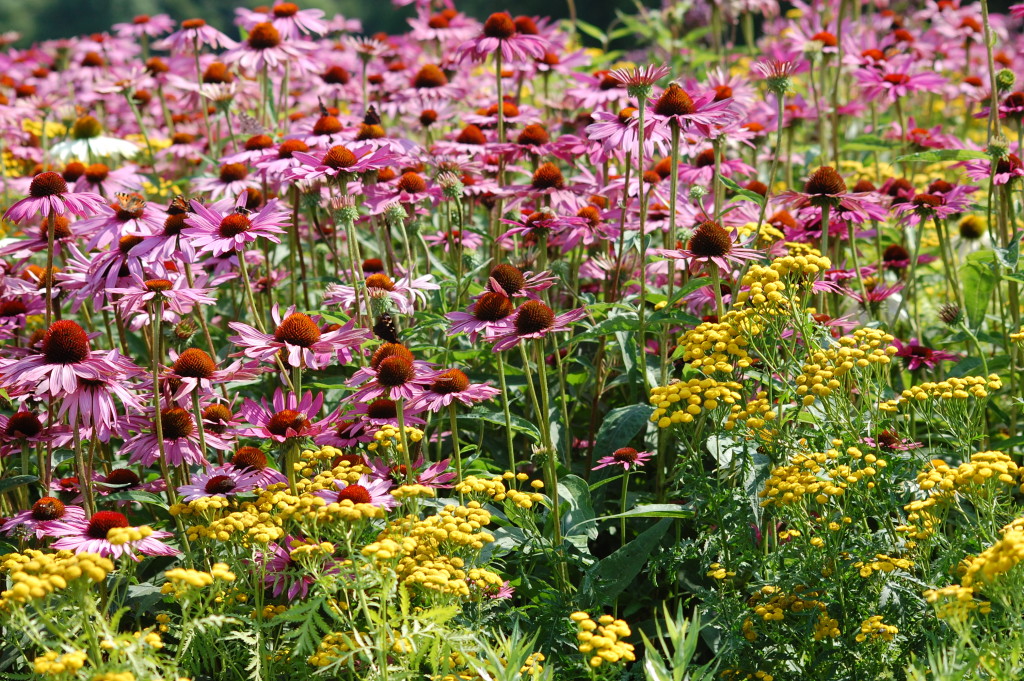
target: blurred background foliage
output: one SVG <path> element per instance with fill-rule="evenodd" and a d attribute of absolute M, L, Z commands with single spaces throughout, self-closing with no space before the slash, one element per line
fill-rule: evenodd
<path fill-rule="evenodd" d="M 0 31 L 18 31 L 23 37 L 19 44 L 23 45 L 34 41 L 106 31 L 115 23 L 129 21 L 134 15 L 166 13 L 179 20 L 200 16 L 223 30 L 231 26 L 234 8 L 242 6 L 252 7 L 272 4 L 273 0 L 0 0 Z M 319 7 L 330 15 L 340 13 L 348 18 L 360 18 L 367 34 L 379 31 L 400 32 L 407 28 L 405 18 L 415 13 L 413 7 L 394 7 L 389 0 L 300 0 L 296 3 L 302 8 Z M 472 16 L 484 17 L 492 12 L 507 9 L 514 14 L 522 14 L 561 17 L 569 16 L 565 0 L 517 0 L 512 4 L 489 0 L 457 0 L 456 7 Z M 634 0 L 576 0 L 580 19 L 604 28 L 615 18 L 615 10 L 635 11 Z"/>
<path fill-rule="evenodd" d="M 0 0 L 0 31 L 16 31 L 22 35 L 21 47 L 35 41 L 107 31 L 115 23 L 129 21 L 134 15 L 166 13 L 179 20 L 200 16 L 233 36 L 238 34 L 232 27 L 235 7 L 271 5 L 274 0 Z M 319 7 L 331 15 L 340 13 L 348 18 L 361 18 L 366 34 L 381 31 L 396 33 L 407 29 L 406 18 L 414 13 L 413 6 L 397 8 L 388 0 L 298 0 L 300 8 Z M 468 14 L 482 19 L 492 12 L 506 9 L 512 13 L 563 18 L 569 16 L 566 0 L 517 0 L 513 4 L 503 0 L 456 0 L 457 7 Z M 660 6 L 661 0 L 575 0 L 579 18 L 604 30 L 615 20 L 616 11 L 634 13 L 641 2 L 650 6 Z M 926 0 L 896 0 L 890 3 L 898 11 L 912 11 L 923 6 Z M 989 9 L 994 12 L 1005 12 L 1009 5 L 1023 0 L 989 0 Z M 784 10 L 790 3 L 782 2 Z M 725 0 L 706 0 L 713 3 Z"/>

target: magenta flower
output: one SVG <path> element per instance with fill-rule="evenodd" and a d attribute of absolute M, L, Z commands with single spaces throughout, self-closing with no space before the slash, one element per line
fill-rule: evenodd
<path fill-rule="evenodd" d="M 255 25 L 244 42 L 235 46 L 223 54 L 224 62 L 231 64 L 237 64 L 243 69 L 252 73 L 258 73 L 266 69 L 277 69 L 287 62 L 294 72 L 303 73 L 313 69 L 315 64 L 308 58 L 308 52 L 316 48 L 311 43 L 294 40 L 283 40 L 280 32 L 271 22 L 262 22 Z"/>
<path fill-rule="evenodd" d="M 323 393 L 319 393 L 314 397 L 311 392 L 305 392 L 300 401 L 293 392 L 285 395 L 280 387 L 275 391 L 271 405 L 263 397 L 258 404 L 253 399 L 246 398 L 241 408 L 242 415 L 252 427 L 242 430 L 241 434 L 282 443 L 291 438 L 300 437 L 315 437 L 328 429 L 333 417 L 329 416 L 319 421 L 315 420 L 323 405 L 324 397 Z"/>
<path fill-rule="evenodd" d="M 410 351 L 399 343 L 386 343 L 375 352 L 368 366 L 357 370 L 349 380 L 348 386 L 362 386 L 351 398 L 357 401 L 369 401 L 382 397 L 393 400 L 418 398 L 434 380 L 438 373 L 429 363 L 415 359 Z"/>
<path fill-rule="evenodd" d="M 869 437 L 864 437 L 861 441 L 869 446 L 876 447 L 881 450 L 894 451 L 906 451 L 923 447 L 923 443 L 917 442 L 910 439 L 900 438 L 898 434 L 891 430 L 881 430 L 875 438 Z"/>
<path fill-rule="evenodd" d="M 184 221 L 188 228 L 182 230 L 181 235 L 188 238 L 197 250 L 207 252 L 214 256 L 221 256 L 231 251 L 240 251 L 260 237 L 264 237 L 274 243 L 281 243 L 277 235 L 286 231 L 281 227 L 289 223 L 287 212 L 278 209 L 278 199 L 272 199 L 255 216 L 245 208 L 247 196 L 243 191 L 234 203 L 234 211 L 227 213 L 221 212 L 229 206 L 223 201 L 208 207 L 194 199 L 191 203 L 192 213 Z"/>
<path fill-rule="evenodd" d="M 782 193 L 777 197 L 790 207 L 797 209 L 811 206 L 822 208 L 827 206 L 848 212 L 863 219 L 877 215 L 875 209 L 879 200 L 876 192 L 848 192 L 846 183 L 835 168 L 824 166 L 819 168 L 811 174 L 805 184 L 803 193 L 790 190 Z"/>
<path fill-rule="evenodd" d="M 736 246 L 730 232 L 713 220 L 705 220 L 695 228 L 685 248 L 674 250 L 658 250 L 657 253 L 669 259 L 688 261 L 690 271 L 695 273 L 708 263 L 714 263 L 722 272 L 730 272 L 734 265 L 741 266 L 746 262 L 760 259 L 764 256 L 760 251 Z"/>
<path fill-rule="evenodd" d="M 182 497 L 184 502 L 190 502 L 198 499 L 210 497 L 219 497 L 228 498 L 237 494 L 254 491 L 259 485 L 257 472 L 249 470 L 240 470 L 228 464 L 209 469 L 194 476 L 191 483 L 177 488 L 177 493 Z"/>
<path fill-rule="evenodd" d="M 249 362 L 244 365 L 238 360 L 224 369 L 217 369 L 218 364 L 207 352 L 199 348 L 192 347 L 184 349 L 179 355 L 175 350 L 170 351 L 172 364 L 162 376 L 173 401 L 191 403 L 191 394 L 196 393 L 202 397 L 210 395 L 213 391 L 214 385 L 236 380 L 248 380 L 256 377 L 261 373 L 254 362 Z"/>
<path fill-rule="evenodd" d="M 53 536 L 63 537 L 52 544 L 52 548 L 69 550 L 79 553 L 92 553 L 104 556 L 111 556 L 116 559 L 126 555 L 136 561 L 140 560 L 135 552 L 150 556 L 160 555 L 167 556 L 176 555 L 179 551 L 159 540 L 174 536 L 171 532 L 150 530 L 147 536 L 139 540 L 118 544 L 113 543 L 108 539 L 109 533 L 113 529 L 130 527 L 128 520 L 123 514 L 111 511 L 98 511 L 87 521 L 53 521 L 48 528 Z"/>
<path fill-rule="evenodd" d="M 493 352 L 500 352 L 516 346 L 521 340 L 543 338 L 549 334 L 568 330 L 569 325 L 586 316 L 586 310 L 582 308 L 570 311 L 556 316 L 552 309 L 542 302 L 531 300 L 518 307 L 513 319 L 511 315 L 505 319 L 503 324 L 490 329 L 485 339 L 494 343 Z"/>
<path fill-rule="evenodd" d="M 149 303 L 154 300 L 161 300 L 166 308 L 180 315 L 188 315 L 196 305 L 215 305 L 215 299 L 209 294 L 213 289 L 188 288 L 185 277 L 181 276 L 171 280 L 161 278 L 144 280 L 136 275 L 132 277 L 134 285 L 129 288 L 109 288 L 108 293 L 119 296 L 115 304 L 123 317 L 136 314 L 148 314 Z"/>
<path fill-rule="evenodd" d="M 409 471 L 403 464 L 390 466 L 381 459 L 368 459 L 364 462 L 371 470 L 371 477 L 380 480 L 387 480 L 399 485 L 410 483 L 433 488 L 451 488 L 450 482 L 456 478 L 456 472 L 448 472 L 450 460 L 446 459 L 427 466 L 425 460 L 421 454 L 412 464 L 413 470 Z"/>
<path fill-rule="evenodd" d="M 500 394 L 500 390 L 485 384 L 472 384 L 464 372 L 456 368 L 452 368 L 438 374 L 428 388 L 415 399 L 417 405 L 422 405 L 430 412 L 438 412 L 457 401 L 467 406 L 471 406 L 475 403 L 489 400 Z"/>
<path fill-rule="evenodd" d="M 924 91 L 933 91 L 946 83 L 946 79 L 932 71 L 911 72 L 915 61 L 908 59 L 893 59 L 881 62 L 876 65 L 860 68 L 854 74 L 862 87 L 864 94 L 871 100 L 884 99 L 891 102 L 915 92 Z"/>
<path fill-rule="evenodd" d="M 271 363 L 279 354 L 286 364 L 293 367 L 304 367 L 316 370 L 325 368 L 336 358 L 346 363 L 351 361 L 354 349 L 373 337 L 367 330 L 354 328 L 354 319 L 334 330 L 327 332 L 321 330 L 319 316 L 310 316 L 297 312 L 294 306 L 288 307 L 283 318 L 276 303 L 272 309 L 272 317 L 277 326 L 272 334 L 263 333 L 244 323 L 230 322 L 228 326 L 241 335 L 228 338 L 243 350 L 236 354 Z"/>
<path fill-rule="evenodd" d="M 50 524 L 55 521 L 78 522 L 85 522 L 85 512 L 81 507 L 77 506 L 66 505 L 54 497 L 46 496 L 36 501 L 31 508 L 14 514 L 0 526 L 0 533 L 10 537 L 16 533 L 25 536 L 34 533 L 38 540 L 49 535 Z"/>
<path fill-rule="evenodd" d="M 255 447 L 247 446 L 240 448 L 234 453 L 228 466 L 236 471 L 245 472 L 251 472 L 255 474 L 255 486 L 265 489 L 274 484 L 287 484 L 287 478 L 283 473 L 270 467 L 265 452 Z"/>
<path fill-rule="evenodd" d="M 714 92 L 692 96 L 676 84 L 672 82 L 654 103 L 652 109 L 652 116 L 666 127 L 676 124 L 682 132 L 699 134 L 705 137 L 713 137 L 715 132 L 711 129 L 715 126 L 724 127 L 735 121 L 739 117 L 733 106 L 731 98 L 716 101 Z"/>
<path fill-rule="evenodd" d="M 505 11 L 490 15 L 483 25 L 482 35 L 463 43 L 457 48 L 455 58 L 461 61 L 468 58 L 477 61 L 483 61 L 490 54 L 499 50 L 504 63 L 523 62 L 532 59 L 542 59 L 547 51 L 548 41 L 537 35 L 520 33 L 511 15 Z"/>
<path fill-rule="evenodd" d="M 894 344 L 898 349 L 894 356 L 903 358 L 906 368 L 911 371 L 915 371 L 923 366 L 929 369 L 937 368 L 942 361 L 959 361 L 960 356 L 943 351 L 934 350 L 920 344 L 917 339 L 912 338 L 907 344 L 903 344 L 899 339 L 894 339 Z"/>
<path fill-rule="evenodd" d="M 638 468 L 644 465 L 654 455 L 649 452 L 639 452 L 635 449 L 630 447 L 624 447 L 617 450 L 610 455 L 603 457 L 598 461 L 598 465 L 594 466 L 592 470 L 597 470 L 611 466 L 621 466 L 625 471 L 629 471 L 631 467 Z"/>
<path fill-rule="evenodd" d="M 264 583 L 270 588 L 275 599 L 285 592 L 289 601 L 293 601 L 297 598 L 304 598 L 308 593 L 310 587 L 315 581 L 312 575 L 291 557 L 291 549 L 302 544 L 299 539 L 289 535 L 284 538 L 283 545 L 272 542 L 267 546 L 272 554 L 268 561 L 266 554 L 259 555 L 258 559 L 265 562 L 266 575 L 264 579 Z"/>
<path fill-rule="evenodd" d="M 428 274 L 411 280 L 407 276 L 394 281 L 384 273 L 374 273 L 367 277 L 362 284 L 365 288 L 365 296 L 372 298 L 388 298 L 401 313 L 408 314 L 412 313 L 416 300 L 426 301 L 430 291 L 440 289 L 439 285 L 433 281 L 433 276 Z M 351 309 L 357 299 L 354 287 L 341 284 L 329 284 L 324 291 L 324 305 L 337 305 L 345 309 Z"/>
<path fill-rule="evenodd" d="M 398 507 L 399 502 L 390 492 L 393 486 L 392 482 L 388 479 L 379 478 L 373 479 L 364 474 L 360 476 L 356 483 L 346 484 L 338 479 L 334 481 L 333 487 L 315 492 L 316 496 L 324 499 L 329 503 L 338 503 L 347 499 L 355 504 L 368 504 L 388 510 Z"/>
<path fill-rule="evenodd" d="M 214 48 L 232 48 L 237 46 L 236 42 L 224 34 L 209 25 L 202 19 L 189 19 L 182 22 L 179 30 L 169 35 L 165 38 L 153 44 L 154 49 L 167 50 L 177 54 L 198 52 L 201 47 L 208 46 Z"/>
<path fill-rule="evenodd" d="M 49 215 L 60 216 L 69 213 L 81 217 L 85 217 L 107 210 L 106 201 L 98 194 L 90 192 L 73 193 L 69 191 L 67 183 L 61 175 L 55 172 L 44 172 L 35 176 L 30 183 L 29 196 L 14 203 L 4 214 L 3 219 L 19 223 L 26 222 L 38 216 L 48 217 Z"/>
<path fill-rule="evenodd" d="M 298 179 L 310 181 L 325 177 L 345 177 L 379 170 L 396 162 L 397 156 L 383 147 L 374 147 L 369 145 L 357 146 L 350 148 L 339 145 L 331 147 L 321 154 L 295 152 L 292 157 L 302 165 L 293 168 L 285 175 L 285 179 Z"/>
<path fill-rule="evenodd" d="M 163 454 L 169 466 L 178 466 L 182 464 L 209 466 L 209 464 L 201 448 L 193 416 L 189 411 L 179 407 L 162 408 L 158 416 L 154 414 L 148 419 L 142 420 L 142 431 L 125 442 L 122 447 L 122 452 L 130 454 L 129 462 L 133 464 L 139 463 L 148 467 L 160 459 L 160 443 L 156 434 L 156 418 L 160 418 L 163 440 Z M 212 432 L 204 433 L 207 447 L 226 451 L 231 448 L 228 443 Z"/>
<path fill-rule="evenodd" d="M 321 35 L 328 32 L 328 25 L 323 21 L 324 11 L 320 9 L 299 9 L 295 3 L 280 0 L 276 0 L 272 8 L 266 12 L 253 11 L 246 8 L 237 8 L 238 23 L 247 30 L 252 30 L 254 26 L 262 22 L 270 22 L 285 38 L 294 39 L 298 38 L 303 34 Z"/>

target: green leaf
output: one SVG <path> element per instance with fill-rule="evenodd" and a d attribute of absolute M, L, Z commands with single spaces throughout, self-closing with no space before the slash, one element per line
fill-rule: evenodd
<path fill-rule="evenodd" d="M 846 151 L 883 151 L 891 149 L 898 145 L 896 142 L 885 139 L 875 135 L 861 135 L 842 144 L 841 148 Z"/>
<path fill-rule="evenodd" d="M 663 519 L 639 535 L 627 544 L 599 562 L 588 572 L 586 582 L 591 582 L 589 589 L 586 584 L 581 591 L 584 593 L 593 592 L 601 605 L 613 602 L 626 587 L 631 585 L 646 563 L 649 556 L 672 524 L 669 519 Z"/>
<path fill-rule="evenodd" d="M 1005 268 L 1011 272 L 1015 272 L 1017 268 L 1019 260 L 1019 254 L 1021 237 L 1024 236 L 1024 232 L 1017 231 L 1014 235 L 1010 242 L 1006 248 L 994 248 L 997 261 Z"/>
<path fill-rule="evenodd" d="M 113 492 L 105 497 L 106 500 L 117 501 L 133 501 L 157 505 L 166 508 L 167 506 L 165 499 L 154 493 L 142 490 L 124 490 Z"/>
<path fill-rule="evenodd" d="M 594 454 L 598 457 L 608 456 L 618 449 L 627 445 L 646 427 L 654 408 L 648 404 L 637 404 L 611 410 L 605 417 L 597 434 Z"/>
<path fill-rule="evenodd" d="M 970 328 L 979 329 L 983 321 L 991 295 L 997 280 L 996 275 L 988 261 L 994 259 L 994 254 L 990 249 L 970 254 L 966 262 L 960 266 L 960 276 L 964 289 L 965 310 Z"/>
<path fill-rule="evenodd" d="M 582 20 L 577 19 L 576 26 L 578 30 L 591 37 L 603 44 L 607 41 L 607 36 L 599 29 L 595 26 Z"/>
<path fill-rule="evenodd" d="M 922 152 L 901 156 L 896 159 L 897 162 L 924 162 L 929 163 L 945 161 L 959 161 L 985 159 L 989 158 L 988 154 L 983 151 L 964 149 L 940 149 Z"/>
<path fill-rule="evenodd" d="M 573 475 L 568 475 L 559 480 L 558 487 L 561 503 L 566 503 L 568 508 L 561 517 L 564 536 L 569 540 L 574 536 L 573 531 L 592 522 L 596 518 L 591 498 L 589 485 L 580 477 Z M 579 541 L 571 541 L 586 552 L 586 538 L 591 535 L 596 536 L 596 528 L 591 528 L 579 535 L 582 539 L 582 547 L 579 546 Z"/>
<path fill-rule="evenodd" d="M 0 494 L 1 494 L 21 486 L 28 485 L 38 481 L 38 477 L 34 475 L 18 475 L 8 478 L 0 479 Z"/>
<path fill-rule="evenodd" d="M 461 423 L 476 425 L 475 421 L 483 421 L 497 425 L 501 427 L 505 427 L 505 421 L 503 413 L 499 412 L 485 411 L 474 410 L 470 413 L 458 416 L 457 421 Z M 511 415 L 510 422 L 513 431 L 519 432 L 525 434 L 536 442 L 540 441 L 540 431 L 536 425 L 519 416 Z"/>
<path fill-rule="evenodd" d="M 735 193 L 744 197 L 760 205 L 764 204 L 765 197 L 756 192 L 743 188 L 731 179 L 723 176 L 719 178 L 723 184 Z"/>

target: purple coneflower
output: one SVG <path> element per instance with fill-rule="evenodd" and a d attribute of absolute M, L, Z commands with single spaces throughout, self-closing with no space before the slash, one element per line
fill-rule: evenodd
<path fill-rule="evenodd" d="M 911 338 L 907 344 L 902 343 L 899 339 L 893 339 L 897 350 L 894 356 L 903 358 L 906 368 L 911 371 L 919 370 L 922 366 L 931 369 L 938 367 L 942 361 L 957 361 L 962 358 L 955 354 L 929 348 L 920 344 L 916 338 Z"/>
<path fill-rule="evenodd" d="M 177 488 L 177 492 L 185 503 L 208 497 L 219 497 L 228 498 L 238 494 L 252 491 L 259 486 L 258 475 L 255 471 L 250 471 L 238 469 L 230 465 L 223 465 L 205 471 L 193 476 L 191 483 Z"/>
<path fill-rule="evenodd" d="M 643 466 L 653 455 L 651 452 L 639 452 L 635 449 L 631 447 L 624 447 L 617 450 L 610 455 L 599 459 L 597 465 L 591 470 L 597 470 L 611 466 L 620 466 L 626 471 Z"/>
<path fill-rule="evenodd" d="M 294 367 L 304 367 L 316 370 L 324 368 L 337 357 L 346 363 L 351 360 L 353 350 L 372 337 L 368 331 L 354 328 L 354 320 L 332 331 L 324 332 L 319 324 L 320 316 L 311 317 L 297 311 L 294 306 L 287 308 L 283 318 L 276 303 L 272 309 L 272 316 L 276 326 L 272 334 L 263 333 L 248 325 L 240 322 L 230 322 L 228 327 L 241 335 L 228 338 L 242 349 L 239 355 L 271 363 L 279 354 L 286 365 Z"/>
<path fill-rule="evenodd" d="M 131 527 L 128 520 L 122 513 L 110 511 L 98 511 L 87 521 L 55 521 L 48 525 L 53 535 L 63 537 L 52 544 L 52 548 L 69 550 L 79 553 L 90 553 L 117 558 L 127 556 L 137 561 L 141 559 L 134 552 L 149 556 L 160 555 L 167 556 L 176 555 L 179 551 L 159 540 L 174 536 L 171 532 L 149 530 L 142 539 L 116 544 L 108 540 L 109 532 L 114 529 Z"/>
<path fill-rule="evenodd" d="M 36 501 L 30 509 L 17 512 L 3 523 L 0 527 L 0 533 L 11 537 L 15 532 L 25 535 L 34 533 L 38 540 L 49 535 L 50 524 L 55 521 L 80 522 L 85 522 L 85 510 L 78 506 L 66 505 L 54 497 L 50 496 L 45 496 Z"/>
<path fill-rule="evenodd" d="M 287 213 L 278 209 L 278 199 L 272 199 L 257 213 L 253 214 L 245 208 L 247 195 L 243 192 L 234 203 L 234 211 L 226 213 L 222 213 L 228 206 L 221 202 L 208 207 L 197 201 L 191 201 L 192 213 L 184 222 L 189 227 L 181 231 L 181 235 L 188 238 L 197 250 L 208 252 L 214 256 L 221 256 L 232 251 L 240 251 L 260 237 L 264 237 L 274 243 L 281 243 L 277 235 L 286 231 L 281 227 L 289 222 Z"/>
<path fill-rule="evenodd" d="M 258 404 L 253 399 L 246 398 L 241 408 L 241 414 L 252 427 L 241 430 L 241 434 L 257 438 L 270 439 L 281 444 L 294 437 L 315 437 L 326 430 L 333 417 L 329 416 L 319 421 L 315 420 L 323 404 L 324 398 L 323 393 L 319 393 L 314 397 L 311 392 L 305 392 L 300 401 L 293 392 L 285 395 L 279 387 L 275 391 L 271 405 L 263 397 Z"/>
<path fill-rule="evenodd" d="M 355 504 L 369 504 L 386 510 L 390 510 L 398 506 L 399 502 L 390 492 L 393 486 L 391 479 L 381 478 L 372 479 L 365 474 L 360 476 L 356 483 L 347 484 L 339 480 L 334 481 L 333 487 L 315 492 L 316 496 L 324 499 L 330 503 L 337 503 L 348 500 Z"/>
<path fill-rule="evenodd" d="M 416 400 L 417 405 L 422 405 L 429 411 L 438 412 L 457 401 L 467 406 L 471 406 L 475 403 L 489 400 L 500 394 L 500 390 L 485 384 L 473 384 L 464 372 L 456 368 L 452 368 L 437 374 L 432 383 L 428 387 Z"/>
<path fill-rule="evenodd" d="M 87 192 L 76 193 L 69 191 L 67 183 L 61 175 L 55 172 L 49 171 L 35 175 L 30 184 L 29 196 L 14 203 L 4 214 L 4 219 L 19 223 L 25 222 L 37 216 L 46 217 L 50 215 L 58 216 L 69 213 L 83 218 L 107 210 L 106 201 L 98 194 Z"/>
<path fill-rule="evenodd" d="M 500 352 L 516 346 L 521 341 L 527 339 L 540 339 L 551 333 L 566 331 L 570 325 L 586 316 L 586 310 L 582 308 L 569 311 L 557 316 L 552 309 L 540 301 L 530 300 L 519 307 L 512 319 L 506 318 L 501 325 L 497 325 L 489 329 L 486 339 L 494 343 L 493 352 Z"/>

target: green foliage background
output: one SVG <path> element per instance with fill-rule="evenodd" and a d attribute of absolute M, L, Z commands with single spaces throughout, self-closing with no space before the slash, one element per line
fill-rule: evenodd
<path fill-rule="evenodd" d="M 154 14 L 164 12 L 179 20 L 199 16 L 222 28 L 231 26 L 234 7 L 272 4 L 272 0 L 30 0 L 0 0 L 0 30 L 17 31 L 23 35 L 22 45 L 37 40 L 86 34 L 108 30 L 112 24 L 129 20 L 137 14 Z M 338 11 L 347 17 L 362 19 L 367 32 L 386 31 L 395 32 L 404 30 L 406 17 L 414 13 L 413 7 L 395 8 L 389 0 L 299 0 L 300 8 L 318 7 L 332 14 Z M 457 7 L 473 16 L 482 17 L 491 12 L 507 9 L 514 14 L 529 14 L 562 17 L 569 14 L 564 0 L 517 0 L 514 4 L 492 0 L 459 0 Z M 580 19 L 605 27 L 614 18 L 616 9 L 628 11 L 634 7 L 632 0 L 576 0 Z"/>

